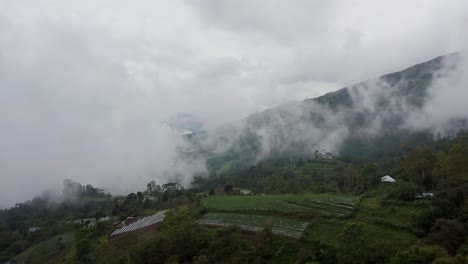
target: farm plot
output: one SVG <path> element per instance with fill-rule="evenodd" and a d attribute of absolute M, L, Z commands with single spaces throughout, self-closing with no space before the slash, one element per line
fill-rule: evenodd
<path fill-rule="evenodd" d="M 223 213 L 208 213 L 198 220 L 199 224 L 222 226 L 226 226 L 235 225 L 239 226 L 243 229 L 257 232 L 261 230 L 268 221 L 272 224 L 272 232 L 275 234 L 283 235 L 296 238 L 300 237 L 308 224 L 307 222 L 293 220 L 275 216 L 245 214 Z"/>
<path fill-rule="evenodd" d="M 153 215 L 145 217 L 133 223 L 116 230 L 110 235 L 113 236 L 118 235 L 120 234 L 133 231 L 162 222 L 164 219 L 165 215 L 165 211 L 161 211 Z"/>
<path fill-rule="evenodd" d="M 351 214 L 357 205 L 356 200 L 354 196 L 326 194 L 304 194 L 300 195 L 277 195 L 255 196 L 211 196 L 203 200 L 203 204 L 208 210 L 230 212 L 264 212 L 287 213 L 295 213 L 299 212 L 314 213 L 324 216 L 343 217 Z"/>
<path fill-rule="evenodd" d="M 286 200 L 286 202 L 306 207 L 312 210 L 317 212 L 322 215 L 331 216 L 343 217 L 348 215 L 352 213 L 356 206 L 356 204 L 353 200 L 348 198 L 346 200 L 342 197 L 318 196 L 320 197 L 300 197 Z"/>
<path fill-rule="evenodd" d="M 61 251 L 71 247 L 74 241 L 74 234 L 70 233 L 60 235 L 56 236 L 49 239 L 33 246 L 29 248 L 14 258 L 14 263 L 45 263 L 56 255 Z"/>

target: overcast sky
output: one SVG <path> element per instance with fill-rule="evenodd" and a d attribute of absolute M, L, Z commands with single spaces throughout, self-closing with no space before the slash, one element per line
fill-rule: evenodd
<path fill-rule="evenodd" d="M 146 182 L 152 179 L 163 181 L 165 171 L 172 169 L 171 161 L 176 154 L 175 147 L 180 141 L 178 134 L 165 125 L 183 114 L 191 114 L 208 128 L 242 118 L 251 113 L 289 101 L 315 97 L 346 85 L 380 76 L 447 53 L 463 50 L 467 42 L 468 2 L 447 0 L 339 1 L 299 1 L 251 0 L 221 1 L 173 0 L 169 1 L 141 0 L 124 1 L 120 0 L 2 0 L 0 7 L 0 208 L 30 198 L 44 189 L 60 186 L 64 177 L 122 192 L 144 188 Z"/>

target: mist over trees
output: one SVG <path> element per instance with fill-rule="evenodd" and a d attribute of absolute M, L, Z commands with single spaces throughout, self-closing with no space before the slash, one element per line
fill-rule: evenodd
<path fill-rule="evenodd" d="M 25 0 L 0 2 L 0 263 L 56 263 L 69 264 L 194 263 L 401 264 L 468 264 L 468 34 L 468 2 L 463 0 L 385 1 L 355 0 L 312 1 L 308 0 L 282 1 L 194 1 Z"/>

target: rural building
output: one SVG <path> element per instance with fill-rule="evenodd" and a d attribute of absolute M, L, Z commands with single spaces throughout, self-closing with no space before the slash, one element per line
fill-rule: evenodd
<path fill-rule="evenodd" d="M 414 196 L 417 198 L 431 198 L 435 195 L 431 192 L 425 192 L 419 195 Z"/>
<path fill-rule="evenodd" d="M 250 190 L 244 189 L 240 189 L 240 194 L 243 195 L 251 195 L 254 193 Z"/>
<path fill-rule="evenodd" d="M 41 227 L 29 227 L 28 230 L 31 234 L 32 233 L 41 229 L 43 228 Z"/>
<path fill-rule="evenodd" d="M 90 218 L 85 218 L 83 219 L 77 219 L 72 222 L 75 224 L 82 224 L 89 223 L 95 220 L 96 219 Z"/>
<path fill-rule="evenodd" d="M 388 182 L 392 183 L 396 181 L 394 178 L 388 175 L 386 175 L 381 178 L 381 182 Z"/>

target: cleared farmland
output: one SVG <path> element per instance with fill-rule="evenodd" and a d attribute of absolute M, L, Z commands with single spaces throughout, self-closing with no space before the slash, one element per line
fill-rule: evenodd
<path fill-rule="evenodd" d="M 303 194 L 299 195 L 276 195 L 254 196 L 212 196 L 208 197 L 203 200 L 203 206 L 209 210 L 213 211 L 234 212 L 250 212 L 254 213 L 258 212 L 288 213 L 299 213 L 301 212 L 317 214 L 322 216 L 343 217 L 350 215 L 357 206 L 357 200 L 354 196 L 327 194 Z"/>
<path fill-rule="evenodd" d="M 256 231 L 260 231 L 264 227 L 266 223 L 272 223 L 272 233 L 297 238 L 301 236 L 308 224 L 307 222 L 289 219 L 275 216 L 244 214 L 226 213 L 208 213 L 197 221 L 201 224 L 223 226 L 237 225 L 238 226 L 245 230 Z"/>

